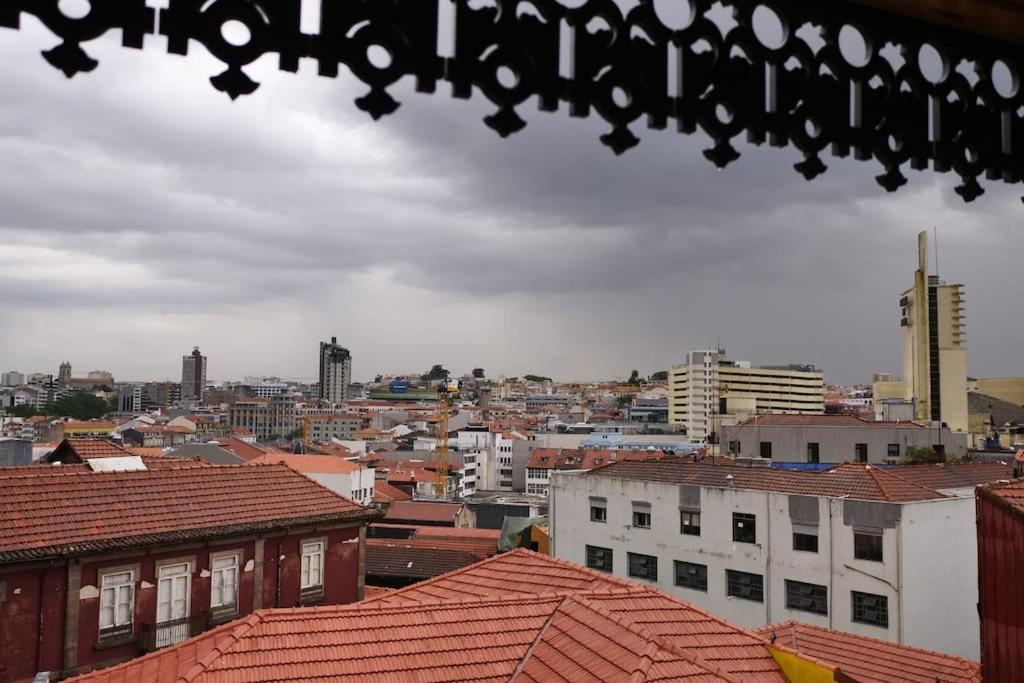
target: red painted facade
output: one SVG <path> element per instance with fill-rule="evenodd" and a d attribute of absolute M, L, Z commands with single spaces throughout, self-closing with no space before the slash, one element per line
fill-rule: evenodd
<path fill-rule="evenodd" d="M 190 560 L 189 614 L 208 627 L 249 614 L 256 607 L 292 607 L 302 604 L 342 604 L 358 601 L 362 583 L 360 575 L 360 524 L 341 528 L 297 530 L 285 535 L 263 537 L 261 555 L 257 557 L 258 540 L 252 537 L 223 540 L 202 544 L 154 547 L 142 552 L 98 555 L 68 561 L 28 563 L 0 568 L 0 681 L 30 680 L 40 671 L 69 675 L 123 661 L 142 654 L 145 628 L 156 624 L 158 565 L 169 560 L 184 559 Z M 118 640 L 99 640 L 99 577 L 104 570 L 128 566 L 137 569 L 134 579 L 134 607 L 131 633 Z M 239 552 L 237 612 L 209 620 L 211 596 L 210 555 L 222 552 Z M 303 596 L 300 587 L 300 544 L 313 539 L 325 539 L 323 591 L 320 597 Z M 70 605 L 78 612 L 75 625 L 65 628 L 69 609 L 69 579 L 80 568 L 80 584 Z M 66 633 L 75 634 L 77 653 L 65 643 Z M 262 580 L 257 583 L 258 566 L 262 565 Z"/>
<path fill-rule="evenodd" d="M 981 660 L 983 680 L 989 683 L 1015 683 L 1024 680 L 1024 583 L 1021 579 L 1024 575 L 1024 519 L 1017 510 L 983 489 L 977 495 L 978 557 L 981 635 Z"/>

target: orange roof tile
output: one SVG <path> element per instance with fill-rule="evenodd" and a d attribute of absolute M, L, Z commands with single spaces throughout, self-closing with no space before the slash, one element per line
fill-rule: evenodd
<path fill-rule="evenodd" d="M 4 502 L 0 509 L 0 562 L 55 557 L 112 548 L 128 548 L 146 544 L 203 539 L 286 526 L 302 522 L 332 522 L 373 519 L 376 514 L 342 497 L 283 465 L 204 466 L 192 463 L 162 469 L 121 472 L 93 472 L 87 468 L 61 466 L 0 468 L 0 490 L 4 490 Z"/>
<path fill-rule="evenodd" d="M 241 680 L 464 681 L 680 681 L 783 682 L 783 678 L 763 639 L 645 586 L 614 579 L 573 564 L 519 549 L 441 577 L 346 606 L 265 610 L 192 639 L 119 666 L 89 674 L 75 680 L 101 682 L 186 680 L 198 683 Z M 418 601 L 392 600 L 425 584 L 440 587 L 457 575 L 462 579 L 445 597 L 427 596 Z M 479 592 L 459 593 L 486 565 L 494 577 Z M 540 591 L 517 592 L 519 578 L 529 577 Z M 554 589 L 546 579 L 578 579 Z M 502 587 L 502 575 L 511 583 Z"/>
<path fill-rule="evenodd" d="M 117 444 L 102 438 L 92 439 L 66 439 L 60 443 L 48 459 L 52 460 L 61 456 L 69 450 L 81 460 L 106 457 L 123 457 L 133 455 L 130 451 Z"/>
<path fill-rule="evenodd" d="M 231 452 L 240 458 L 247 461 L 251 461 L 264 455 L 266 451 L 234 437 L 228 437 L 224 438 L 219 438 L 212 442 Z"/>
<path fill-rule="evenodd" d="M 896 428 L 915 429 L 931 429 L 927 425 L 910 421 L 878 421 L 866 419 L 853 414 L 815 414 L 778 413 L 760 415 L 743 422 L 738 426 L 776 426 L 799 427 L 805 426 L 822 427 Z"/>
<path fill-rule="evenodd" d="M 462 510 L 463 506 L 457 503 L 424 502 L 416 501 L 397 501 L 390 504 L 383 518 L 385 522 L 398 520 L 420 522 L 441 522 L 454 523 L 456 515 Z"/>
<path fill-rule="evenodd" d="M 981 681 L 980 666 L 978 662 L 859 635 L 830 630 L 826 628 L 790 621 L 760 629 L 757 633 L 768 639 L 775 635 L 774 643 L 807 655 L 838 668 L 840 672 L 855 681 L 866 683 L 956 683 Z"/>
<path fill-rule="evenodd" d="M 893 472 L 893 468 L 882 468 L 860 464 L 845 464 L 820 472 L 795 471 L 781 468 L 755 467 L 727 462 L 694 461 L 690 459 L 667 457 L 659 460 L 618 462 L 591 470 L 587 475 L 678 484 L 690 484 L 720 488 L 730 486 L 741 489 L 761 490 L 813 496 L 840 497 L 846 496 L 853 499 L 895 502 L 909 502 L 946 498 L 944 494 L 904 478 Z"/>
<path fill-rule="evenodd" d="M 273 453 L 269 453 L 248 462 L 252 464 L 282 463 L 303 474 L 317 473 L 346 474 L 366 468 L 356 463 L 350 462 L 340 457 L 331 455 L 316 455 Z"/>
<path fill-rule="evenodd" d="M 375 503 L 387 503 L 397 501 L 409 501 L 412 497 L 400 489 L 382 480 L 375 480 L 374 485 L 374 494 L 372 500 Z"/>

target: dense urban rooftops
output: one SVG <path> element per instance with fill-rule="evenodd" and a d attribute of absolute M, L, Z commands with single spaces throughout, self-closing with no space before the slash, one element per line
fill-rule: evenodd
<path fill-rule="evenodd" d="M 738 426 L 769 426 L 792 427 L 852 427 L 874 429 L 904 428 L 909 429 L 931 429 L 928 425 L 911 421 L 878 421 L 866 419 L 855 415 L 843 414 L 810 414 L 778 413 L 760 415 L 743 422 Z"/>

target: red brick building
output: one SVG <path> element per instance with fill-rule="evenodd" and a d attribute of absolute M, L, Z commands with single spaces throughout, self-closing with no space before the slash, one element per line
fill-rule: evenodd
<path fill-rule="evenodd" d="M 89 464 L 38 466 L 0 469 L 0 625 L 0 681 L 30 680 L 39 672 L 65 676 L 113 664 L 174 643 L 264 607 L 351 603 L 362 598 L 365 524 L 379 515 L 336 494 L 283 465 L 215 467 L 192 461 L 147 468 L 142 458 L 134 458 L 135 471 L 94 471 Z"/>

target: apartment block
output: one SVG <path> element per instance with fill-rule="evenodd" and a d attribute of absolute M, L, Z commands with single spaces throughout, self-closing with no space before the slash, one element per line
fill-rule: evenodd
<path fill-rule="evenodd" d="M 708 441 L 722 424 L 765 413 L 824 414 L 824 386 L 823 373 L 812 366 L 802 365 L 754 367 L 748 362 L 730 360 L 722 349 L 689 351 L 685 364 L 674 366 L 669 372 L 669 423 L 685 425 L 690 441 Z"/>
<path fill-rule="evenodd" d="M 775 468 L 665 460 L 620 462 L 586 473 L 552 472 L 550 488 L 552 551 L 557 557 L 652 586 L 735 623 L 754 628 L 791 620 L 976 659 L 979 653 L 976 541 L 973 484 L 992 480 L 992 468 L 969 465 L 913 467 L 896 476 L 891 468 L 847 464 L 825 472 L 792 471 Z"/>

